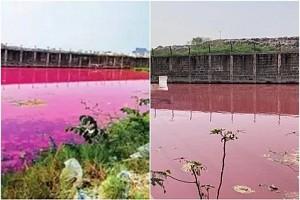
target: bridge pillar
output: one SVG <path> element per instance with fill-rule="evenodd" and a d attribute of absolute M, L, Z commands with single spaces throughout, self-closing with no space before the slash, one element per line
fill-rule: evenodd
<path fill-rule="evenodd" d="M 8 50 L 6 48 L 4 51 L 4 64 L 6 65 L 7 64 L 8 56 Z"/>
<path fill-rule="evenodd" d="M 116 64 L 116 57 L 114 57 L 113 60 L 113 65 L 115 68 Z"/>
<path fill-rule="evenodd" d="M 105 56 L 105 66 L 108 66 L 108 56 Z"/>
<path fill-rule="evenodd" d="M 256 70 L 256 54 L 253 54 L 253 82 L 256 83 L 257 81 L 257 80 L 256 73 L 257 75 Z"/>
<path fill-rule="evenodd" d="M 48 52 L 47 51 L 46 60 L 46 66 L 49 66 L 50 57 L 50 53 Z"/>
<path fill-rule="evenodd" d="M 19 63 L 19 65 L 22 65 L 23 59 L 23 50 L 21 48 L 20 52 Z"/>
<path fill-rule="evenodd" d="M 79 56 L 79 67 L 83 66 L 82 65 L 82 58 L 83 57 Z"/>
<path fill-rule="evenodd" d="M 89 56 L 88 59 L 89 59 L 88 63 L 88 67 L 91 67 L 91 56 Z"/>
<path fill-rule="evenodd" d="M 280 83 L 281 81 L 281 55 L 279 52 L 277 60 L 278 61 L 277 64 L 277 83 Z"/>
<path fill-rule="evenodd" d="M 61 53 L 59 53 L 58 56 L 58 66 L 61 66 Z"/>
<path fill-rule="evenodd" d="M 72 53 L 69 54 L 69 58 L 68 65 L 71 66 L 72 64 Z"/>
<path fill-rule="evenodd" d="M 123 55 L 121 58 L 121 64 L 120 65 L 122 69 L 123 67 Z"/>
<path fill-rule="evenodd" d="M 33 65 L 36 65 L 37 53 L 34 49 L 33 55 L 34 53 L 33 58 Z"/>

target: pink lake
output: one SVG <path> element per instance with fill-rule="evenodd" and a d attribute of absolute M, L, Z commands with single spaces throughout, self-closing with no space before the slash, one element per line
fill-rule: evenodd
<path fill-rule="evenodd" d="M 151 169 L 156 171 L 169 169 L 174 177 L 193 182 L 193 177 L 181 170 L 181 164 L 175 158 L 183 157 L 187 159 L 199 161 L 207 167 L 200 177 L 201 184 L 210 184 L 216 188 L 210 190 L 210 198 L 216 198 L 217 190 L 221 176 L 222 159 L 223 153 L 222 144 L 218 135 L 210 135 L 210 130 L 214 128 L 223 128 L 234 131 L 243 130 L 238 136 L 239 140 L 229 141 L 226 145 L 226 156 L 224 167 L 223 180 L 220 191 L 219 199 L 270 199 L 295 198 L 298 194 L 298 164 L 289 166 L 267 159 L 266 155 L 270 154 L 269 150 L 280 154 L 285 152 L 292 153 L 298 152 L 299 126 L 299 98 L 298 85 L 281 85 L 217 84 L 170 84 L 167 91 L 159 90 L 157 85 L 152 85 L 151 96 Z M 168 179 L 165 183 L 166 193 L 158 186 L 152 187 L 151 192 L 153 198 L 166 199 L 181 199 L 198 198 L 196 186 Z M 232 188 L 237 185 L 247 186 L 256 192 L 248 194 L 242 194 L 237 192 Z M 280 189 L 277 191 L 270 191 L 267 186 L 273 185 Z"/>
<path fill-rule="evenodd" d="M 136 72 L 128 70 L 105 70 L 83 69 L 52 69 L 30 68 L 2 68 L 2 105 L 1 121 L 2 125 L 2 173 L 11 170 L 21 169 L 25 162 L 30 162 L 41 149 L 47 149 L 49 146 L 49 136 L 51 136 L 57 144 L 64 143 L 78 143 L 82 142 L 81 138 L 71 133 L 67 133 L 63 130 L 68 126 L 78 124 L 80 115 L 87 114 L 95 117 L 100 125 L 104 126 L 112 117 L 121 117 L 120 109 L 125 106 L 136 107 L 136 97 L 143 98 L 148 98 L 149 94 L 148 73 Z M 17 103 L 35 99 L 41 101 L 41 105 L 27 106 L 21 106 Z M 93 109 L 92 111 L 86 107 Z"/>

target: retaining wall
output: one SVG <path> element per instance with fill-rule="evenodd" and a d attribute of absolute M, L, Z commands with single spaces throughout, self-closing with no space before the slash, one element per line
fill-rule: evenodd
<path fill-rule="evenodd" d="M 238 54 L 209 54 L 205 55 L 189 56 L 151 57 L 151 82 L 158 82 L 158 76 L 168 76 L 168 82 L 171 83 L 299 83 L 299 52 L 293 52 L 283 53 L 260 53 Z"/>

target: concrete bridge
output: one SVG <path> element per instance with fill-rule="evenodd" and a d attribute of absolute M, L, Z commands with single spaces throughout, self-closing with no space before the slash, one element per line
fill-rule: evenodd
<path fill-rule="evenodd" d="M 201 55 L 177 56 L 151 56 L 151 82 L 156 83 L 159 76 L 168 76 L 168 82 L 171 83 L 299 83 L 299 55 L 298 51 L 292 52 L 252 53 L 235 53 L 215 54 L 209 53 Z"/>
<path fill-rule="evenodd" d="M 73 68 L 121 68 L 144 67 L 149 67 L 149 59 L 144 57 L 135 57 L 124 55 L 104 55 L 93 52 L 88 53 L 86 52 L 82 52 L 66 51 L 51 49 L 27 48 L 8 46 L 1 44 L 1 60 L 2 66 L 9 67 L 19 66 L 24 67 L 50 67 Z"/>

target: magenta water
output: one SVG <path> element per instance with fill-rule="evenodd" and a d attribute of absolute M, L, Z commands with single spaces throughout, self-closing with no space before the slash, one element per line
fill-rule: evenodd
<path fill-rule="evenodd" d="M 148 72 L 138 72 L 130 70 L 122 69 L 101 69 L 101 70 L 93 68 L 86 69 L 82 68 L 58 68 L 60 67 L 53 68 L 49 68 L 43 67 L 39 68 L 27 67 L 1 67 L 1 84 L 13 84 L 36 83 L 42 83 L 49 82 L 47 83 L 60 82 L 66 82 L 89 81 L 96 81 L 123 80 L 141 80 L 148 79 Z"/>
<path fill-rule="evenodd" d="M 29 164 L 41 150 L 49 148 L 49 137 L 53 138 L 56 144 L 67 143 L 78 143 L 83 142 L 80 138 L 73 134 L 64 131 L 67 126 L 78 124 L 80 115 L 87 114 L 95 117 L 100 125 L 104 126 L 109 121 L 113 118 L 121 117 L 120 107 L 128 106 L 132 107 L 136 105 L 136 97 L 143 98 L 148 98 L 148 81 L 144 73 L 140 74 L 132 71 L 105 70 L 104 72 L 91 71 L 80 69 L 82 74 L 91 73 L 98 74 L 99 81 L 93 80 L 87 80 L 85 75 L 81 81 L 79 76 L 71 82 L 55 82 L 52 76 L 48 76 L 48 81 L 39 76 L 39 83 L 28 83 L 28 81 L 20 81 L 15 73 L 16 70 L 2 68 L 2 75 L 5 70 L 6 77 L 10 77 L 10 84 L 2 84 L 2 122 L 2 172 L 13 170 L 21 169 L 25 163 Z M 50 71 L 54 69 L 34 69 L 24 69 L 26 76 L 22 80 L 30 79 L 30 75 L 35 75 L 34 70 L 44 73 L 43 70 Z M 80 73 L 75 69 L 70 69 L 70 73 L 64 69 L 67 74 Z M 106 77 L 105 79 L 105 74 L 115 77 L 113 79 Z M 17 71 L 22 73 L 22 69 L 17 69 Z M 32 70 L 31 74 L 27 70 Z M 14 76 L 17 80 L 12 80 Z"/>
<path fill-rule="evenodd" d="M 216 187 L 210 191 L 210 197 L 215 199 L 220 179 L 223 153 L 222 144 L 218 136 L 209 134 L 212 128 L 223 128 L 234 131 L 243 130 L 238 136 L 238 140 L 230 141 L 226 144 L 226 155 L 223 181 L 220 192 L 220 198 L 230 198 L 241 199 L 252 198 L 256 199 L 265 198 L 273 199 L 278 198 L 296 198 L 298 191 L 298 164 L 287 166 L 269 159 L 270 151 L 283 155 L 284 152 L 291 153 L 298 153 L 299 125 L 299 112 L 298 85 L 253 85 L 245 84 L 239 85 L 227 84 L 170 84 L 167 91 L 157 89 L 157 85 L 152 85 L 151 98 L 151 170 L 170 170 L 173 176 L 186 180 L 193 181 L 192 177 L 181 170 L 181 165 L 174 159 L 180 157 L 200 161 L 208 168 L 201 176 L 201 184 L 210 184 Z M 153 198 L 197 198 L 197 190 L 195 186 L 168 179 L 165 183 L 166 191 L 165 195 L 161 188 L 156 186 L 151 188 Z M 247 186 L 256 192 L 248 194 L 242 194 L 237 192 L 232 188 L 237 185 Z M 267 188 L 272 184 L 280 189 L 272 192 Z"/>

